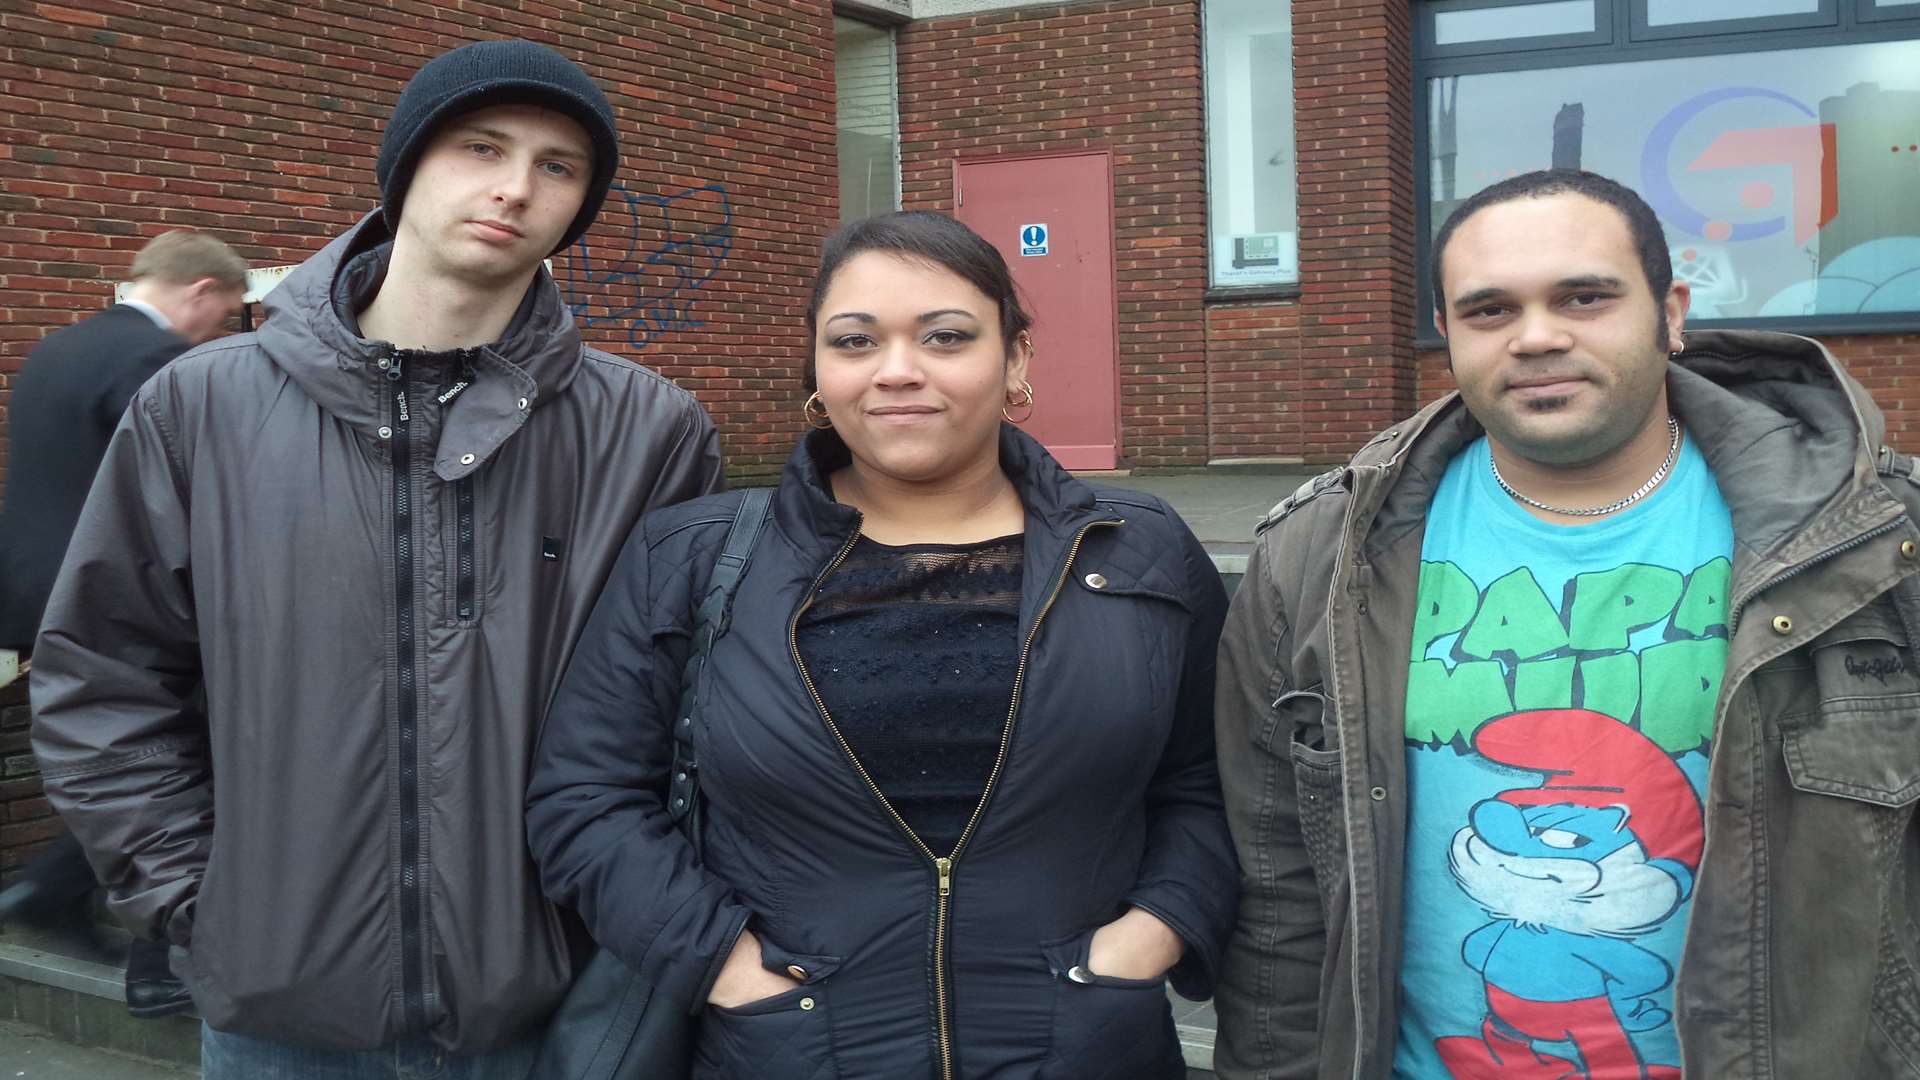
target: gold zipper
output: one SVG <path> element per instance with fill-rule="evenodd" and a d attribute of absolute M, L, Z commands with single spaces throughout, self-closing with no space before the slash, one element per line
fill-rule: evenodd
<path fill-rule="evenodd" d="M 973 813 L 949 856 L 937 856 L 909 825 L 880 790 L 832 718 L 800 654 L 797 641 L 797 624 L 813 603 L 820 585 L 840 566 L 859 538 L 859 525 L 832 560 L 813 581 L 805 601 L 794 613 L 789 626 L 790 651 L 797 669 L 824 722 L 860 778 L 899 829 L 934 866 L 937 882 L 935 927 L 934 983 L 941 1080 L 954 1080 L 950 1010 L 947 995 L 946 945 L 954 865 L 974 832 L 1002 772 L 1009 751 L 1031 649 L 1043 621 L 1060 594 L 1085 536 L 1093 527 L 1123 525 L 1124 518 L 1088 523 L 1077 532 L 1061 569 L 1022 646 L 1008 712 L 994 766 Z"/>

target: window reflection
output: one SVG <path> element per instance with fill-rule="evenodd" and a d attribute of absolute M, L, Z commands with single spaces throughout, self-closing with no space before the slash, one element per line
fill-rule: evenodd
<path fill-rule="evenodd" d="M 1646 0 L 1648 26 L 1660 26 L 1795 14 L 1815 13 L 1819 10 L 1819 0 Z"/>
<path fill-rule="evenodd" d="M 1207 0 L 1205 8 L 1210 240 L 1213 285 L 1223 286 L 1289 283 L 1298 280 L 1291 6 L 1280 0 Z"/>
<path fill-rule="evenodd" d="M 1595 28 L 1594 0 L 1556 0 L 1544 3 L 1435 12 L 1435 43 L 1439 45 L 1592 32 Z"/>
<path fill-rule="evenodd" d="M 1458 202 L 1499 179 L 1544 167 L 1581 167 L 1616 178 L 1639 191 L 1662 216 L 1678 276 L 1692 283 L 1694 319 L 1920 312 L 1920 43 L 1911 41 L 1446 77 L 1429 80 L 1431 221 L 1435 231 Z"/>
<path fill-rule="evenodd" d="M 838 148 L 842 221 L 851 221 L 898 208 L 897 87 L 891 30 L 840 17 L 834 18 Z"/>

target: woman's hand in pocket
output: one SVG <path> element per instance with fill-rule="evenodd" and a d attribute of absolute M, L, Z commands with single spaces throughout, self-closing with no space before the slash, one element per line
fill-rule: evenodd
<path fill-rule="evenodd" d="M 798 981 L 786 975 L 766 970 L 763 965 L 760 941 L 751 931 L 743 930 L 709 993 L 708 1004 L 724 1008 L 736 1008 L 779 995 L 803 985 Z"/>
<path fill-rule="evenodd" d="M 1159 918 L 1142 909 L 1129 908 L 1121 917 L 1097 929 L 1089 943 L 1088 968 L 1094 975 L 1133 980 L 1161 979 L 1180 959 L 1185 949 L 1185 942 Z"/>

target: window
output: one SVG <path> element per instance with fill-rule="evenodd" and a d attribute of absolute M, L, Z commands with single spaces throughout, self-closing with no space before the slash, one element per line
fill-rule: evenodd
<path fill-rule="evenodd" d="M 1656 26 L 1820 12 L 1820 0 L 1647 0 L 1647 25 Z"/>
<path fill-rule="evenodd" d="M 895 210 L 899 205 L 898 124 L 897 82 L 892 31 L 838 16 L 834 17 L 837 112 L 837 143 L 840 173 L 841 221 L 845 222 Z"/>
<path fill-rule="evenodd" d="M 1831 330 L 1920 323 L 1920 39 L 1920 25 L 1853 18 L 1859 8 L 1840 8 L 1833 27 L 1811 30 L 1782 26 L 1681 40 L 1637 41 L 1634 28 L 1676 21 L 1678 12 L 1725 27 L 1728 19 L 1789 17 L 1821 8 L 1815 1 L 1620 0 L 1605 43 L 1574 49 L 1533 50 L 1515 33 L 1505 56 L 1458 57 L 1424 24 L 1419 78 L 1425 123 L 1422 177 L 1426 194 L 1425 233 L 1428 243 L 1450 212 L 1469 196 L 1500 179 L 1545 167 L 1580 167 L 1614 178 L 1639 192 L 1658 213 L 1666 232 L 1676 276 L 1692 287 L 1690 325 L 1777 320 L 1783 329 Z M 1423 282 L 1422 311 L 1431 308 L 1430 283 Z"/>
<path fill-rule="evenodd" d="M 1277 0 L 1206 0 L 1204 10 L 1206 27 L 1207 141 L 1211 282 L 1215 287 L 1265 286 L 1298 281 L 1291 16 L 1288 3 Z"/>
<path fill-rule="evenodd" d="M 1456 8 L 1435 12 L 1435 44 L 1444 45 L 1493 40 L 1584 34 L 1597 30 L 1595 0 L 1552 0 L 1548 2 L 1519 5 Z"/>

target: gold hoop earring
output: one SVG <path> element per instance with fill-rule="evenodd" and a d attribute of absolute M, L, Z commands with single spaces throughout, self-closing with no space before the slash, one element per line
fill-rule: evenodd
<path fill-rule="evenodd" d="M 1008 422 L 1016 424 L 1024 423 L 1033 416 L 1036 397 L 1032 384 L 1028 381 L 1022 380 L 1020 390 L 1024 395 L 1024 400 L 1016 399 L 1011 396 L 1003 410 L 1003 416 Z M 1023 408 L 1027 410 L 1021 418 L 1015 418 L 1009 414 L 1011 408 Z"/>
<path fill-rule="evenodd" d="M 833 427 L 833 423 L 820 399 L 819 391 L 814 391 L 803 405 L 803 418 L 809 427 L 818 430 L 825 430 Z"/>

